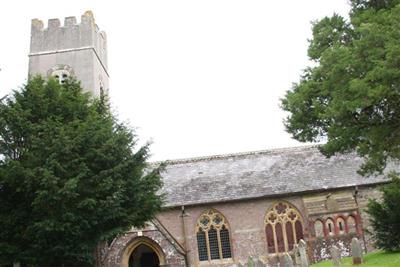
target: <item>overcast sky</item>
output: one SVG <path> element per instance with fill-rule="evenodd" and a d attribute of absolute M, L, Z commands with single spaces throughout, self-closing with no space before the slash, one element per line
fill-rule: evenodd
<path fill-rule="evenodd" d="M 282 121 L 285 115 L 279 108 L 279 100 L 294 82 L 298 81 L 301 72 L 309 63 L 306 54 L 308 44 L 307 39 L 311 39 L 311 26 L 310 22 L 331 15 L 335 12 L 346 16 L 349 8 L 346 0 L 282 0 L 278 1 L 234 0 L 207 0 L 191 1 L 187 0 L 101 1 L 97 0 L 61 1 L 46 0 L 28 1 L 15 0 L 3 2 L 0 9 L 1 40 L 0 45 L 0 98 L 25 83 L 27 76 L 31 18 L 43 19 L 46 26 L 48 18 L 63 18 L 69 15 L 79 17 L 87 10 L 92 10 L 99 28 L 107 32 L 111 100 L 113 108 L 123 121 L 129 121 L 131 126 L 137 127 L 137 133 L 142 142 L 152 140 L 152 160 L 161 160 L 258 150 L 300 145 L 284 131 Z"/>

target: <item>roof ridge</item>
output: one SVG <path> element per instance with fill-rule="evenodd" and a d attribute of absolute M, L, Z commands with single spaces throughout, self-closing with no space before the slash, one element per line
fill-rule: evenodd
<path fill-rule="evenodd" d="M 203 161 L 208 161 L 218 159 L 224 159 L 243 156 L 262 154 L 271 154 L 289 151 L 295 151 L 318 148 L 321 145 L 317 144 L 313 144 L 311 145 L 296 146 L 290 147 L 280 148 L 276 148 L 261 150 L 249 151 L 233 153 L 217 154 L 206 156 L 192 157 L 179 159 L 169 160 L 150 162 L 150 165 L 158 165 L 163 163 L 169 165 L 198 162 Z"/>

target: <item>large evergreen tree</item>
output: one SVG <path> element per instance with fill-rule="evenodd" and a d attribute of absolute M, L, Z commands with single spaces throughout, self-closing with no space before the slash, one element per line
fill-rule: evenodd
<path fill-rule="evenodd" d="M 330 156 L 338 152 L 347 152 L 356 150 L 361 156 L 365 156 L 368 160 L 361 170 L 364 174 L 383 170 L 388 158 L 400 158 L 400 12 L 400 0 L 351 0 L 352 7 L 349 21 L 336 14 L 331 17 L 327 17 L 313 24 L 313 36 L 309 46 L 308 55 L 315 63 L 313 67 L 308 67 L 304 72 L 299 83 L 294 84 L 293 88 L 288 91 L 282 102 L 282 108 L 290 113 L 285 122 L 287 131 L 292 134 L 295 139 L 305 142 L 326 141 L 321 150 L 325 155 Z"/>
<path fill-rule="evenodd" d="M 388 251 L 393 251 L 400 250 L 400 186 L 400 177 L 394 176 L 391 184 L 386 185 L 381 188 L 382 194 L 382 201 L 370 200 L 367 211 L 371 216 L 370 221 L 374 231 L 370 233 L 375 237 L 376 243 L 378 247 Z"/>
<path fill-rule="evenodd" d="M 285 121 L 286 130 L 296 139 L 303 142 L 313 142 L 322 141 L 326 142 L 321 148 L 321 152 L 328 156 L 355 151 L 366 159 L 360 170 L 361 174 L 383 173 L 388 160 L 400 160 L 400 0 L 350 0 L 351 8 L 348 20 L 336 14 L 313 23 L 313 36 L 307 53 L 314 64 L 305 70 L 299 82 L 295 84 L 282 100 L 282 108 L 290 113 Z M 383 191 L 383 202 L 372 201 L 369 208 L 375 230 L 373 233 L 379 247 L 387 249 L 400 248 L 400 227 L 392 220 L 400 218 L 400 209 L 392 202 L 394 193 L 399 197 L 399 181 L 394 179 L 392 184 L 387 185 Z M 385 238 L 390 235 L 397 238 Z"/>
<path fill-rule="evenodd" d="M 39 267 L 56 266 L 93 266 L 93 251 L 99 242 L 109 240 L 132 226 L 139 226 L 154 216 L 161 206 L 161 198 L 155 193 L 161 188 L 160 170 L 150 168 L 146 161 L 149 155 L 148 146 L 137 148 L 135 134 L 125 125 L 119 122 L 111 113 L 107 105 L 82 93 L 79 83 L 71 79 L 62 85 L 51 79 L 47 82 L 39 76 L 29 80 L 25 86 L 0 103 L 0 266 L 8 266 L 12 261 Z"/>

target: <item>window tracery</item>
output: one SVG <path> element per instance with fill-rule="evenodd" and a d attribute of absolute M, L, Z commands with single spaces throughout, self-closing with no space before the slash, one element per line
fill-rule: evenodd
<path fill-rule="evenodd" d="M 287 252 L 292 250 L 294 245 L 298 243 L 300 239 L 303 239 L 303 228 L 302 219 L 300 214 L 296 208 L 290 204 L 285 202 L 278 202 L 271 207 L 267 213 L 265 217 L 265 227 L 267 241 L 268 251 L 270 253 Z"/>
<path fill-rule="evenodd" d="M 50 77 L 54 77 L 60 84 L 64 84 L 68 78 L 74 75 L 74 73 L 71 67 L 68 65 L 67 65 L 60 64 L 53 67 L 47 71 L 47 76 Z"/>
<path fill-rule="evenodd" d="M 214 210 L 209 210 L 202 213 L 199 218 L 197 222 L 196 229 L 196 233 L 198 249 L 199 261 L 207 261 L 211 260 L 231 258 L 232 256 L 230 240 L 229 229 L 229 225 L 226 219 L 218 212 Z"/>
<path fill-rule="evenodd" d="M 51 75 L 53 77 L 61 84 L 64 84 L 70 75 L 70 73 L 68 71 L 64 70 L 58 70 L 54 71 Z"/>

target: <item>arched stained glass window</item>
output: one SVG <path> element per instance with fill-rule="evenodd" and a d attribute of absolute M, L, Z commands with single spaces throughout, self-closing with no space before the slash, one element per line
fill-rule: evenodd
<path fill-rule="evenodd" d="M 297 243 L 302 239 L 304 239 L 303 232 L 303 228 L 302 224 L 298 219 L 295 223 L 295 227 L 296 239 L 296 243 Z"/>
<path fill-rule="evenodd" d="M 268 253 L 287 252 L 293 250 L 294 244 L 298 243 L 300 239 L 303 239 L 303 228 L 302 219 L 300 214 L 296 208 L 292 205 L 286 202 L 277 202 L 269 209 L 265 217 L 265 227 L 268 250 Z"/>
<path fill-rule="evenodd" d="M 202 213 L 199 218 L 196 225 L 197 237 L 198 253 L 200 261 L 206 261 L 220 259 L 231 258 L 232 256 L 230 240 L 229 229 L 229 225 L 226 219 L 218 212 L 214 210 L 209 210 Z"/>
<path fill-rule="evenodd" d="M 206 236 L 205 232 L 200 229 L 197 233 L 197 240 L 198 248 L 199 260 L 201 261 L 208 260 L 208 255 L 206 243 Z"/>
<path fill-rule="evenodd" d="M 285 245 L 283 232 L 281 223 L 277 222 L 279 223 L 276 223 L 275 228 L 276 238 L 277 240 L 278 252 L 285 252 Z"/>
<path fill-rule="evenodd" d="M 292 223 L 288 221 L 287 223 L 286 221 L 286 234 L 288 246 L 289 251 L 291 251 L 293 248 L 295 241 L 294 239 L 293 228 L 291 224 Z"/>
<path fill-rule="evenodd" d="M 273 228 L 271 224 L 267 224 L 266 227 L 266 234 L 267 238 L 268 252 L 270 253 L 274 253 L 276 252 L 275 248 L 274 233 Z"/>
<path fill-rule="evenodd" d="M 220 237 L 222 252 L 222 258 L 231 258 L 232 256 L 230 246 L 230 240 L 228 228 L 227 230 L 223 225 L 222 228 L 220 231 Z"/>

